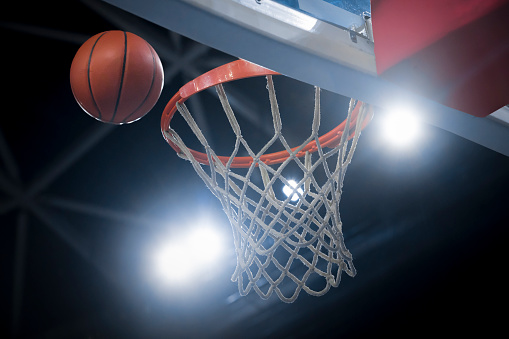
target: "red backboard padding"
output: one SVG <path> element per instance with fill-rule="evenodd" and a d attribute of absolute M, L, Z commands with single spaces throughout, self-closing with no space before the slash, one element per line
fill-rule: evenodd
<path fill-rule="evenodd" d="M 482 118 L 509 103 L 509 0 L 371 0 L 376 63 L 379 76 L 394 82 L 419 94 L 448 106 Z"/>

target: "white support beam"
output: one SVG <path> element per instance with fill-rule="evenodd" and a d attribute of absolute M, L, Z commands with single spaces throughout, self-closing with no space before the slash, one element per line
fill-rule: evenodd
<path fill-rule="evenodd" d="M 505 106 L 490 115 L 489 118 L 497 122 L 506 126 L 509 126 L 509 106 Z"/>

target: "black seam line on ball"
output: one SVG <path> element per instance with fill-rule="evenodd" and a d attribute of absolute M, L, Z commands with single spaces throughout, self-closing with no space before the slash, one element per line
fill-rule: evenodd
<path fill-rule="evenodd" d="M 120 100 L 123 85 L 125 73 L 126 64 L 127 52 L 127 33 L 123 31 L 124 35 L 124 53 L 122 69 L 121 80 L 118 93 L 114 111 L 113 115 L 110 122 L 114 122 Z"/>
<path fill-rule="evenodd" d="M 140 105 L 122 121 L 124 123 L 135 113 L 143 106 L 148 99 L 151 93 L 153 86 L 155 82 L 156 72 L 157 67 L 156 66 L 156 61 L 153 50 L 152 49 L 148 43 L 147 44 L 152 55 L 153 67 L 152 79 L 151 84 L 149 90 L 146 96 Z"/>
<path fill-rule="evenodd" d="M 91 97 L 94 105 L 98 113 L 98 118 L 101 119 L 102 115 L 97 103 L 95 99 L 93 94 L 90 76 L 90 70 L 93 52 L 98 42 L 107 32 L 103 32 L 97 39 L 94 43 L 91 50 L 89 57 L 87 68 L 87 77 L 88 85 Z"/>

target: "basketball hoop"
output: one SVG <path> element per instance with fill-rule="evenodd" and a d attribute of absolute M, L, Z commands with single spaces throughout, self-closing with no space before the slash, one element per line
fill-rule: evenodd
<path fill-rule="evenodd" d="M 294 302 L 302 289 L 313 296 L 322 296 L 332 287 L 338 287 L 343 270 L 352 277 L 356 274 L 351 255 L 344 244 L 339 208 L 345 172 L 352 159 L 361 131 L 373 117 L 373 106 L 351 100 L 347 118 L 338 126 L 322 136 L 318 136 L 320 121 L 320 89 L 315 87 L 315 104 L 310 136 L 299 146 L 291 148 L 282 134 L 282 125 L 272 77 L 278 73 L 243 60 L 237 60 L 208 72 L 183 86 L 168 103 L 162 115 L 161 127 L 164 138 L 180 157 L 190 161 L 194 169 L 214 195 L 220 200 L 232 226 L 237 258 L 237 266 L 231 281 L 237 281 L 240 295 L 247 295 L 253 288 L 262 298 L 267 299 L 275 292 L 283 302 Z M 266 75 L 274 129 L 274 135 L 260 151 L 255 153 L 242 135 L 240 126 L 230 105 L 222 84 L 235 80 Z M 234 150 L 229 156 L 218 155 L 213 151 L 185 104 L 190 96 L 214 86 L 236 138 Z M 201 152 L 188 148 L 176 131 L 170 127 L 170 122 L 178 110 L 206 151 Z M 301 175 L 298 181 L 285 177 L 288 166 L 296 167 Z M 284 150 L 266 154 L 267 150 L 278 141 L 284 146 Z M 286 198 L 278 197 L 278 187 L 284 187 Z M 238 156 L 240 148 L 245 149 L 250 156 Z M 262 179 L 259 183 L 254 179 L 257 174 Z M 241 172 L 237 168 L 248 169 Z"/>

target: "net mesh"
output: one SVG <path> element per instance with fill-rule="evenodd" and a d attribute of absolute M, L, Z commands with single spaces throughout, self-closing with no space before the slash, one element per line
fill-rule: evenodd
<path fill-rule="evenodd" d="M 351 120 L 355 102 L 351 100 L 345 126 L 355 126 L 354 131 L 344 131 L 339 143 L 332 148 L 322 148 L 318 140 L 318 131 L 320 123 L 320 89 L 315 87 L 315 103 L 311 134 L 300 146 L 292 150 L 281 133 L 282 125 L 272 77 L 267 75 L 267 85 L 275 134 L 260 151 L 255 153 L 241 134 L 241 129 L 221 84 L 216 86 L 217 93 L 236 138 L 235 147 L 227 162 L 221 161 L 212 149 L 185 105 L 177 103 L 178 110 L 203 146 L 210 166 L 197 160 L 175 130 L 170 128 L 163 133 L 181 149 L 181 157 L 190 161 L 195 170 L 215 196 L 219 199 L 232 227 L 237 259 L 237 264 L 231 280 L 238 283 L 239 293 L 243 296 L 253 290 L 264 299 L 268 298 L 275 292 L 283 302 L 293 302 L 302 290 L 314 296 L 321 296 L 331 288 L 339 286 L 342 271 L 353 277 L 356 273 L 351 254 L 345 246 L 339 209 L 345 173 L 354 153 L 367 109 L 363 104 L 354 124 Z M 282 163 L 269 165 L 259 159 L 276 142 L 281 143 L 289 155 Z M 254 161 L 247 169 L 232 168 L 233 159 L 238 155 L 240 149 L 244 149 Z M 296 156 L 310 141 L 316 141 L 316 153 L 306 152 L 302 158 Z"/>

